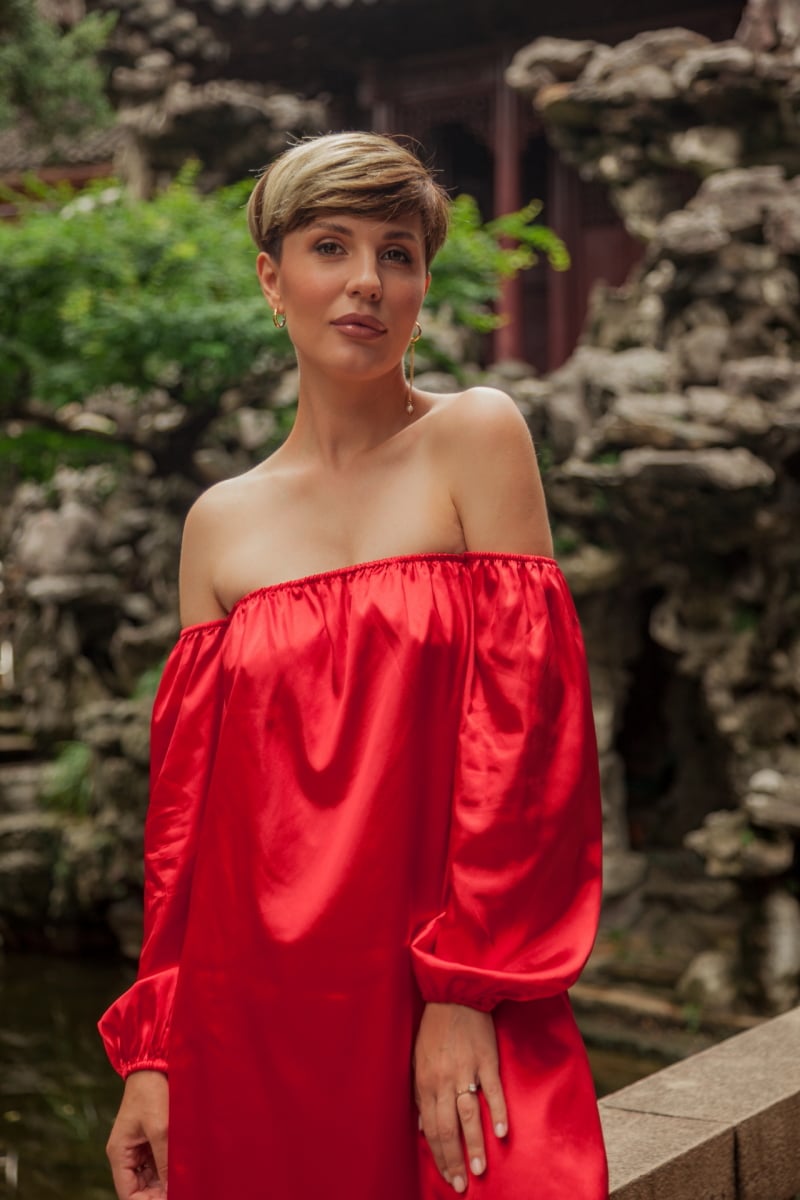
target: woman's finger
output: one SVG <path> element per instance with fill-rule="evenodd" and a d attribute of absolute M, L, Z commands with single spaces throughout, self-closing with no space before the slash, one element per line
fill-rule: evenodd
<path fill-rule="evenodd" d="M 505 1137 L 508 1133 L 509 1123 L 506 1101 L 496 1061 L 490 1063 L 486 1063 L 481 1067 L 480 1074 L 481 1085 L 488 1107 L 495 1135 L 499 1138 Z"/>
<path fill-rule="evenodd" d="M 454 1091 L 448 1090 L 438 1096 L 436 1108 L 437 1131 L 445 1166 L 445 1175 L 457 1193 L 463 1193 L 466 1189 L 468 1180 L 460 1134 L 460 1123 Z"/>
<path fill-rule="evenodd" d="M 420 1113 L 423 1131 L 438 1169 L 443 1176 L 447 1179 L 445 1160 L 438 1134 L 435 1095 L 428 1093 L 421 1102 Z"/>
<path fill-rule="evenodd" d="M 470 1171 L 474 1175 L 482 1174 L 486 1166 L 486 1157 L 482 1127 L 481 1108 L 478 1094 L 467 1091 L 457 1096 L 456 1105 L 466 1148 L 466 1155 Z"/>
<path fill-rule="evenodd" d="M 156 1178 L 166 1192 L 167 1186 L 167 1164 L 168 1134 L 166 1121 L 162 1123 L 156 1122 L 149 1125 L 146 1130 L 148 1137 Z"/>
<path fill-rule="evenodd" d="M 110 1140 L 107 1150 L 115 1190 L 119 1200 L 126 1200 L 141 1193 L 147 1185 L 155 1180 L 155 1174 L 147 1161 L 148 1157 L 146 1145 L 138 1146 L 121 1146 Z"/>
<path fill-rule="evenodd" d="M 157 1183 L 144 1189 L 140 1197 L 137 1197 L 137 1200 L 167 1200 L 167 1191 L 160 1183 Z"/>

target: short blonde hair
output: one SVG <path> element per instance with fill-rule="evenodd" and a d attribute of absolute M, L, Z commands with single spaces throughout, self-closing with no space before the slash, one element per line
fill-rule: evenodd
<path fill-rule="evenodd" d="M 422 221 L 427 266 L 446 240 L 449 217 L 449 201 L 446 193 L 415 154 L 391 138 L 369 132 L 345 132 L 303 139 L 282 153 L 261 175 L 249 199 L 247 211 L 250 233 L 257 247 L 279 261 L 283 236 L 310 223 L 322 213 L 337 210 L 360 216 L 391 219 L 398 216 L 418 213 Z"/>

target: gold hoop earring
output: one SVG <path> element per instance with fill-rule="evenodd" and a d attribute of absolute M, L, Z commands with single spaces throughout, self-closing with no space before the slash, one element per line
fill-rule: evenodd
<path fill-rule="evenodd" d="M 274 326 L 278 329 L 283 329 L 286 325 L 286 315 L 277 308 L 273 308 L 272 317 Z"/>
<path fill-rule="evenodd" d="M 414 326 L 414 331 L 410 339 L 409 348 L 409 373 L 406 411 L 411 415 L 414 411 L 413 398 L 415 347 L 422 336 L 422 329 L 420 323 L 417 321 Z"/>

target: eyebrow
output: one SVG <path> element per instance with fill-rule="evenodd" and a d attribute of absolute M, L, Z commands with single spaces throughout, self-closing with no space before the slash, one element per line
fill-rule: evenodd
<path fill-rule="evenodd" d="M 320 219 L 313 222 L 310 228 L 319 228 L 345 236 L 352 236 L 353 232 L 352 228 L 333 221 Z M 383 235 L 386 240 L 402 240 L 416 242 L 419 240 L 415 234 L 409 230 L 399 229 L 390 229 Z"/>

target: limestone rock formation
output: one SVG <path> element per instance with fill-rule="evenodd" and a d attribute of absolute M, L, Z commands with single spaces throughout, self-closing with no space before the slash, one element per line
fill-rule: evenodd
<path fill-rule="evenodd" d="M 719 46 L 680 28 L 646 33 L 616 47 L 542 39 L 519 51 L 507 77 L 541 113 L 555 147 L 588 179 L 604 181 L 629 231 L 645 243 L 643 259 L 623 288 L 596 287 L 581 343 L 569 362 L 538 386 L 532 426 L 554 461 L 547 483 L 558 539 L 610 552 L 619 566 L 590 597 L 579 598 L 600 706 L 610 872 L 606 918 L 632 978 L 655 977 L 710 1006 L 734 1002 L 784 1008 L 800 990 L 800 938 L 793 893 L 800 829 L 800 542 L 796 533 L 800 504 L 800 162 L 797 6 L 790 0 L 752 2 L 736 39 Z M 667 955 L 656 970 L 646 944 L 668 920 L 649 882 L 659 854 L 679 870 L 735 882 L 726 912 L 742 911 L 767 886 L 769 898 L 750 922 L 698 924 L 691 893 L 675 887 L 691 959 Z M 613 973 L 620 965 L 602 944 L 595 969 Z M 646 859 L 643 872 L 625 866 L 631 851 Z M 761 962 L 756 982 L 746 967 Z"/>
<path fill-rule="evenodd" d="M 737 38 L 744 44 L 755 51 L 767 51 L 783 48 L 792 49 L 800 45 L 800 11 L 794 0 L 750 0 L 737 33 Z"/>
<path fill-rule="evenodd" d="M 141 91 L 142 68 L 132 69 L 123 76 L 119 67 L 114 78 L 126 96 L 119 109 L 119 123 L 127 136 L 117 164 L 133 195 L 145 196 L 173 177 L 187 157 L 198 158 L 203 165 L 200 180 L 206 188 L 218 187 L 241 178 L 262 167 L 287 146 L 289 137 L 315 132 L 325 127 L 325 108 L 322 102 L 302 99 L 274 88 L 234 80 L 193 83 L 179 73 L 177 78 L 169 77 L 162 91 Z"/>
<path fill-rule="evenodd" d="M 116 22 L 103 55 L 109 69 L 110 98 L 119 117 L 114 140 L 115 169 L 134 195 L 147 197 L 174 177 L 188 158 L 202 163 L 201 184 L 209 189 L 238 180 L 263 166 L 293 138 L 328 128 L 327 98 L 289 93 L 268 82 L 238 79 L 230 62 L 231 46 L 218 11 L 223 5 L 201 5 L 178 0 L 89 0 L 71 12 L 63 4 L 57 16 L 62 23 L 74 21 L 83 9 L 114 13 Z"/>
<path fill-rule="evenodd" d="M 797 8 L 792 0 L 781 0 L 772 6 L 775 14 L 767 19 L 768 4 L 750 5 L 738 39 L 716 45 L 700 34 L 680 29 L 664 29 L 643 33 L 613 48 L 600 44 L 543 38 L 518 52 L 508 72 L 509 83 L 529 96 L 546 123 L 549 136 L 565 160 L 575 165 L 583 177 L 607 183 L 613 200 L 632 233 L 649 240 L 666 214 L 676 211 L 694 190 L 696 180 L 721 170 L 765 164 L 782 165 L 793 174 L 800 168 L 800 139 L 796 136 L 800 93 L 795 60 Z"/>

